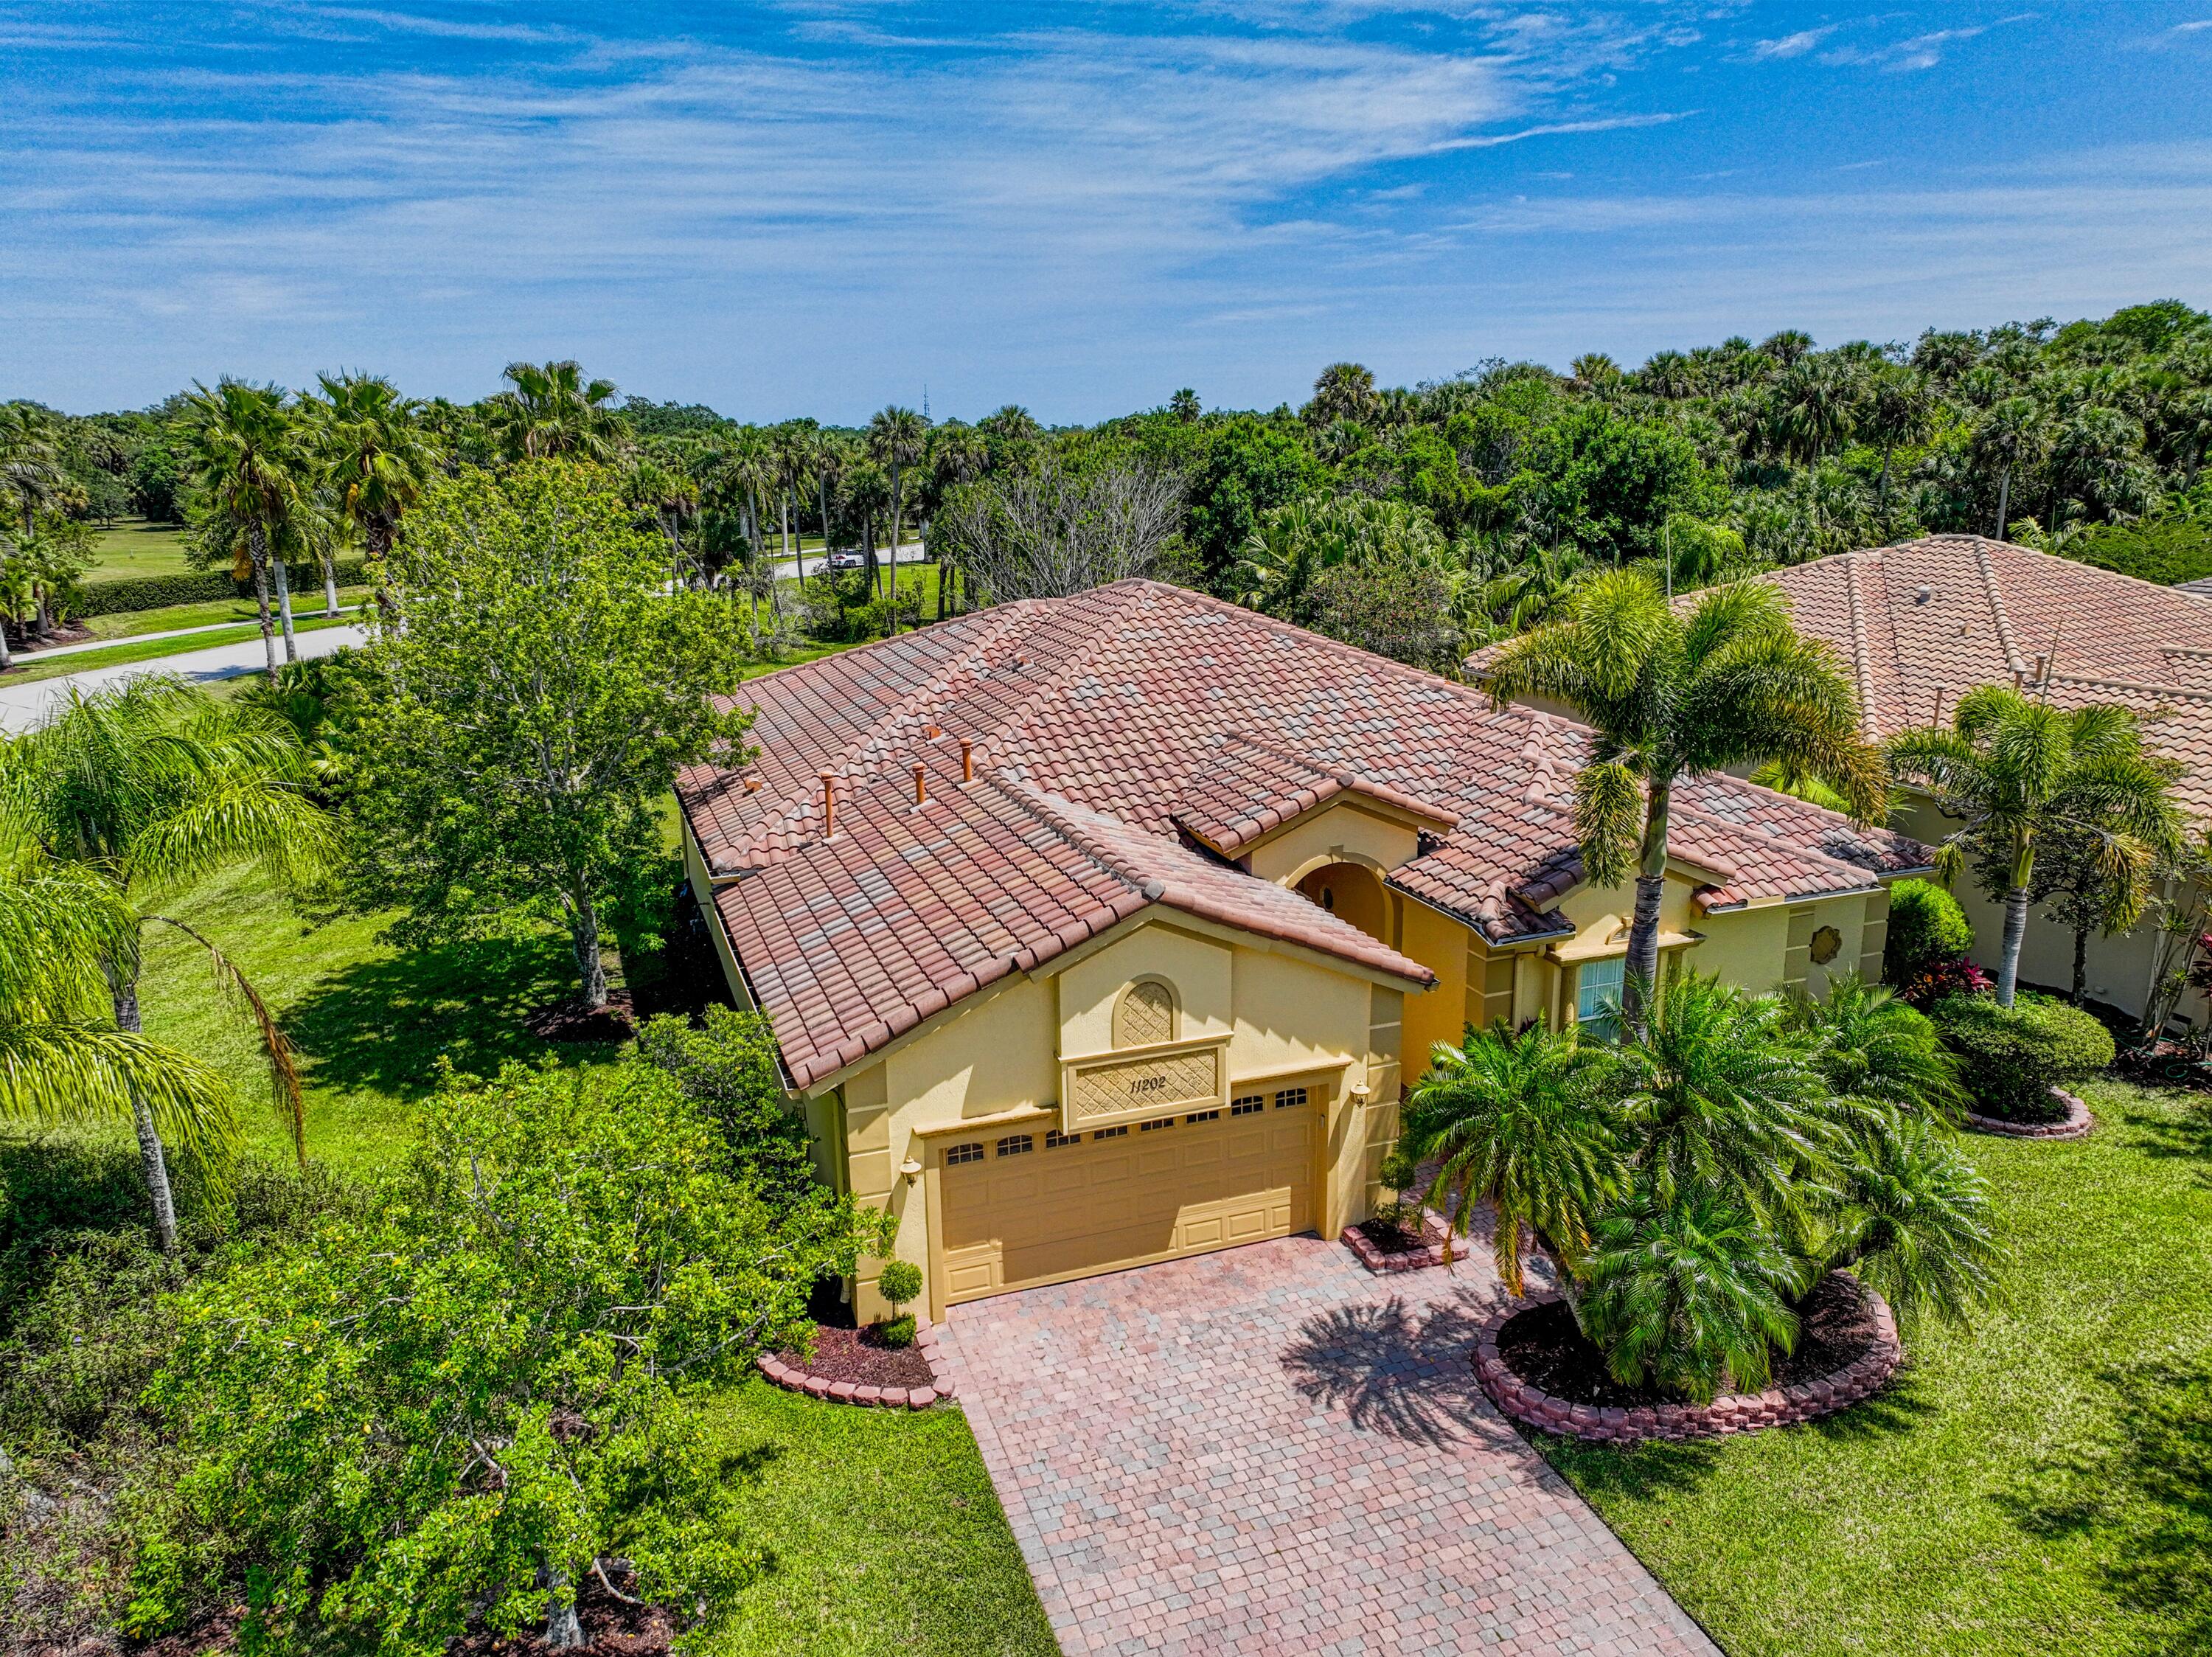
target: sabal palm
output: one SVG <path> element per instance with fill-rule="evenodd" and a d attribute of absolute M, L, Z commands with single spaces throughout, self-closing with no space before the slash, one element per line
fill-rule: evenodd
<path fill-rule="evenodd" d="M 20 814 L 9 812 L 2 829 L 9 842 L 0 862 L 0 1119 L 53 1124 L 127 1121 L 143 1111 L 158 1134 L 188 1154 L 213 1161 L 232 1147 L 237 1136 L 234 1101 L 225 1078 L 201 1063 L 117 1026 L 106 1017 L 106 970 L 111 961 L 131 959 L 137 947 L 137 917 L 112 886 L 88 868 L 46 864 L 25 834 Z"/>
<path fill-rule="evenodd" d="M 1814 1059 L 1812 1044 L 1792 1029 L 1788 1007 L 1777 996 L 1752 996 L 1720 981 L 1685 972 L 1674 975 L 1654 1001 L 1645 1028 L 1621 1043 L 1616 1106 L 1637 1141 L 1635 1159 L 1650 1188 L 1662 1202 L 1693 1190 L 1709 1191 L 1786 1232 L 1801 1230 L 1806 1222 L 1813 1175 L 1826 1166 L 1838 1140 L 1828 1110 L 1829 1089 Z"/>
<path fill-rule="evenodd" d="M 1522 1228 L 1567 1270 L 1575 1268 L 1587 1246 L 1592 1215 L 1617 1194 L 1622 1167 L 1622 1136 L 1598 1086 L 1610 1065 L 1606 1049 L 1582 1042 L 1574 1028 L 1558 1033 L 1535 1024 L 1516 1035 L 1502 1027 L 1470 1035 L 1462 1047 L 1437 1044 L 1427 1076 L 1409 1098 L 1405 1148 L 1417 1157 L 1439 1159 L 1426 1200 L 1452 1214 L 1455 1230 L 1465 1236 L 1477 1202 L 1490 1201 L 1498 1216 L 1493 1254 L 1502 1282 L 1514 1296 L 1524 1293 Z"/>
<path fill-rule="evenodd" d="M 1982 686 L 1960 699 L 1951 728 L 1929 728 L 1900 733 L 1889 744 L 1889 762 L 1899 777 L 1919 781 L 1930 789 L 1939 809 L 1962 824 L 1937 847 L 1936 871 L 1948 883 L 1972 853 L 2004 899 L 2006 917 L 1996 995 L 2002 1006 L 2013 1004 L 2039 839 L 2060 831 L 2089 846 L 2100 874 L 2107 930 L 2118 932 L 2133 926 L 2147 905 L 2157 860 L 2178 849 L 2182 831 L 2172 790 L 2176 768 L 2142 747 L 2139 721 L 2130 710 L 2106 704 L 2063 710 L 2004 686 Z"/>
<path fill-rule="evenodd" d="M 870 421 L 867 440 L 870 454 L 886 472 L 890 484 L 891 510 L 890 550 L 891 585 L 896 592 L 907 471 L 922 463 L 927 456 L 928 423 L 914 409 L 894 405 L 878 411 Z M 897 631 L 898 611 L 894 604 L 890 612 L 891 631 Z"/>
<path fill-rule="evenodd" d="M 575 360 L 563 360 L 538 364 L 521 361 L 508 364 L 502 374 L 510 388 L 488 399 L 489 421 L 507 458 L 513 462 L 564 454 L 594 460 L 611 460 L 621 448 L 621 427 L 610 405 L 618 388 L 605 379 L 586 380 Z"/>
<path fill-rule="evenodd" d="M 1803 1280 L 1802 1270 L 1750 1212 L 1711 1190 L 1696 1189 L 1665 1197 L 1648 1188 L 1600 1220 L 1574 1307 L 1584 1334 L 1605 1351 L 1609 1374 L 1625 1386 L 1652 1385 L 1707 1404 L 1725 1387 L 1760 1391 L 1771 1380 L 1772 1350 L 1794 1349 L 1799 1322 L 1791 1307 Z"/>
<path fill-rule="evenodd" d="M 279 664 L 270 612 L 270 589 L 273 576 L 286 660 L 296 660 L 287 571 L 280 546 L 289 521 L 308 509 L 313 470 L 298 425 L 281 389 L 224 378 L 213 391 L 198 383 L 186 400 L 185 432 L 192 470 L 210 502 L 243 535 L 252 576 L 269 674 L 273 683 Z"/>
<path fill-rule="evenodd" d="M 1863 822 L 1879 819 L 1887 807 L 1881 756 L 1860 734 L 1858 701 L 1849 675 L 1827 646 L 1796 633 L 1778 589 L 1760 582 L 1732 582 L 1710 590 L 1687 612 L 1677 612 L 1642 571 L 1597 571 L 1562 599 L 1559 618 L 1501 647 L 1489 670 L 1489 687 L 1499 704 L 1528 695 L 1552 698 L 1573 706 L 1595 728 L 1591 758 L 1577 777 L 1574 820 L 1586 880 L 1607 886 L 1636 875 L 1622 1011 L 1633 1029 L 1654 979 L 1674 789 L 1681 781 L 1738 766 L 1778 759 L 1827 778 Z"/>
<path fill-rule="evenodd" d="M 332 845 L 331 823 L 307 794 L 303 753 L 295 732 L 283 721 L 250 706 L 222 703 L 171 679 L 149 676 L 88 695 L 74 691 L 44 725 L 0 748 L 0 792 L 17 813 L 26 837 L 49 864 L 98 878 L 129 912 L 128 938 L 103 959 L 116 1026 L 135 1035 L 141 1028 L 137 994 L 140 934 L 147 923 L 165 924 L 206 949 L 218 981 L 252 1015 L 270 1064 L 272 1094 L 304 1158 L 304 1107 L 290 1049 L 258 993 L 222 951 L 192 927 L 153 909 L 159 898 L 224 867 L 258 865 L 285 886 L 296 886 L 325 863 Z M 158 1121 L 149 1101 L 142 1101 L 136 1113 L 145 1170 L 163 1247 L 174 1246 L 174 1214 Z"/>

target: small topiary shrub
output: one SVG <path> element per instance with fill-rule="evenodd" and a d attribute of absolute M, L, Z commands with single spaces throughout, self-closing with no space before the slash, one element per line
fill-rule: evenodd
<path fill-rule="evenodd" d="M 2064 1111 L 2049 1094 L 2051 1087 L 2108 1067 L 2116 1056 L 2111 1033 L 2092 1015 L 2054 999 L 2023 993 L 2009 1010 L 1984 996 L 1950 996 L 1933 1004 L 1929 1014 L 1960 1060 L 1962 1081 L 1983 1112 L 2011 1121 L 2032 1123 L 2057 1120 Z"/>
<path fill-rule="evenodd" d="M 920 1268 L 908 1261 L 895 1259 L 888 1261 L 881 1268 L 877 1285 L 878 1294 L 893 1307 L 895 1316 L 879 1326 L 884 1345 L 901 1348 L 912 1343 L 917 1327 L 913 1314 L 897 1315 L 897 1308 L 918 1297 L 923 1285 Z"/>
<path fill-rule="evenodd" d="M 1957 899 L 1942 886 L 1920 880 L 1902 880 L 1893 884 L 1883 962 L 1883 980 L 1910 1000 L 1933 1000 L 1936 996 L 1914 994 L 1926 988 L 1929 981 L 1955 976 L 1955 964 L 1963 960 L 1973 945 L 1973 929 Z"/>

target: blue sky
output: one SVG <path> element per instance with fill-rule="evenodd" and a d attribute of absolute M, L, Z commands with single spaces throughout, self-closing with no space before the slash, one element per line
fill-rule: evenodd
<path fill-rule="evenodd" d="M 319 369 L 369 367 L 421 394 L 480 395 L 511 358 L 574 356 L 629 390 L 764 420 L 802 412 L 849 422 L 893 399 L 971 417 L 1012 399 L 1061 422 L 1152 405 L 1188 383 L 1212 406 L 1297 401 L 1323 362 L 1351 356 L 1393 383 L 1444 375 L 1492 355 L 1553 362 L 1597 348 L 1632 363 L 1656 350 L 1799 325 L 1826 343 L 2049 314 L 2068 318 L 2157 296 L 2212 304 L 2212 1 L 1830 9 L 1772 0 L 1623 0 L 1604 4 L 1244 0 L 1015 6 L 863 0 L 258 3 L 203 0 L 0 0 L 0 396 L 31 395 L 71 411 L 136 405 L 222 372 L 301 385 Z"/>

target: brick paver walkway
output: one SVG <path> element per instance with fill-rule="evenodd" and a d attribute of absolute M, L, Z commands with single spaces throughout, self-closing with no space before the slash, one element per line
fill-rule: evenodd
<path fill-rule="evenodd" d="M 1614 1536 L 1488 1405 L 1467 1362 L 1475 1328 L 1498 1292 L 1484 1254 L 1443 1270 L 1370 1277 L 1339 1245 L 1299 1237 L 957 1307 L 943 1332 L 961 1398 L 1063 1649 L 1072 1656 L 1247 1653 L 1306 1657 L 1420 1657 L 1441 1653 L 1719 1654 Z"/>

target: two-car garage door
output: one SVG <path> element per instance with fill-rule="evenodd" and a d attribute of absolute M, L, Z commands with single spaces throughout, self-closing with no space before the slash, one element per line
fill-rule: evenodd
<path fill-rule="evenodd" d="M 1227 1106 L 1074 1136 L 1042 1130 L 960 1141 L 940 1147 L 941 1251 L 938 1263 L 946 1304 L 1311 1229 L 1319 1219 L 1314 1195 L 1315 1128 L 1323 1112 L 1319 1086 L 1274 1087 L 1237 1095 Z"/>

